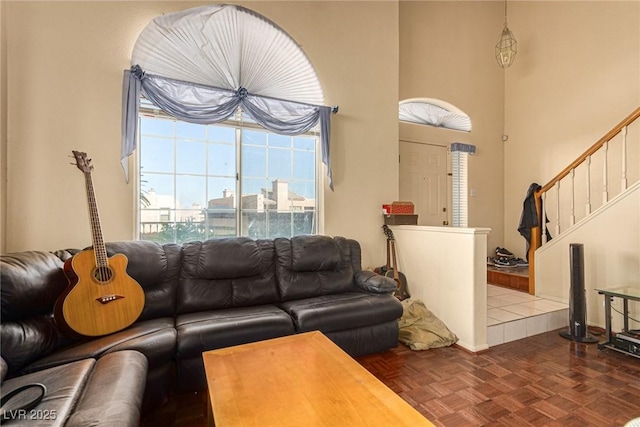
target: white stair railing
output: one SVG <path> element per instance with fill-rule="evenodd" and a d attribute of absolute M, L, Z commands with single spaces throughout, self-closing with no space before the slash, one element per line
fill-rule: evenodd
<path fill-rule="evenodd" d="M 529 255 L 529 291 L 532 295 L 535 291 L 535 250 L 547 243 L 547 228 L 546 220 L 548 214 L 552 216 L 551 222 L 554 226 L 556 237 L 566 230 L 562 227 L 561 210 L 568 208 L 569 212 L 566 221 L 567 229 L 577 223 L 576 217 L 576 171 L 579 166 L 583 168 L 586 176 L 585 191 L 585 213 L 581 220 L 592 214 L 594 210 L 591 197 L 594 174 L 597 180 L 597 174 L 593 170 L 592 156 L 597 155 L 602 156 L 602 182 L 601 186 L 602 196 L 602 205 L 606 205 L 615 193 L 610 184 L 609 174 L 618 172 L 611 169 L 611 155 L 612 147 L 609 143 L 619 144 L 621 153 L 620 162 L 620 194 L 628 188 L 630 172 L 634 173 L 636 178 L 640 180 L 640 160 L 637 165 L 632 164 L 630 170 L 629 157 L 640 159 L 640 119 L 640 106 L 550 181 L 541 188 L 535 195 L 539 226 L 532 228 Z M 628 138 L 630 126 L 634 126 L 634 133 L 638 140 L 633 149 L 633 156 L 629 155 L 629 143 Z M 561 197 L 561 181 L 568 176 L 567 182 L 562 185 L 563 192 L 566 186 L 566 200 Z M 555 203 L 555 209 L 548 210 L 547 201 Z M 552 199 L 546 196 L 549 191 L 556 193 Z M 619 139 L 613 140 L 619 135 Z"/>

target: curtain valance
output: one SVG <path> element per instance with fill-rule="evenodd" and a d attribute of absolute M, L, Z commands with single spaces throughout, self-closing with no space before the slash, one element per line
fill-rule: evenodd
<path fill-rule="evenodd" d="M 328 169 L 327 174 L 330 188 L 333 189 L 329 147 L 331 107 L 313 105 L 255 95 L 242 88 L 234 91 L 181 81 L 165 77 L 147 74 L 137 65 L 125 71 L 123 86 L 123 131 L 121 153 L 122 165 L 128 180 L 127 158 L 136 148 L 136 142 L 140 97 L 142 95 L 164 111 L 183 121 L 200 124 L 211 124 L 223 121 L 232 116 L 239 107 L 263 127 L 272 132 L 291 136 L 306 133 L 320 122 L 321 148 L 322 161 Z"/>

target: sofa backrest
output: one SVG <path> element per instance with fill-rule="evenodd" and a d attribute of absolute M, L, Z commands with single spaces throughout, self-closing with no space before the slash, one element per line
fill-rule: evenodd
<path fill-rule="evenodd" d="M 178 292 L 177 309 L 178 314 L 227 308 L 276 303 L 279 299 L 274 273 L 274 249 L 272 240 L 255 240 L 245 237 L 235 237 L 209 240 L 202 242 L 191 242 L 182 244 L 183 256 Z"/>
<path fill-rule="evenodd" d="M 357 290 L 354 281 L 354 263 L 359 269 L 359 249 L 357 254 L 352 253 L 352 247 L 354 243 L 359 248 L 357 242 L 340 237 L 333 238 L 328 236 L 314 235 L 304 235 L 290 238 L 278 238 L 274 239 L 276 263 L 276 276 L 278 287 L 282 301 L 305 298 Z"/>
<path fill-rule="evenodd" d="M 145 292 L 145 307 L 138 321 L 202 311 L 276 303 L 289 300 L 357 290 L 354 281 L 354 271 L 360 271 L 360 245 L 354 240 L 321 236 L 297 236 L 290 239 L 258 240 L 242 237 L 209 240 L 204 242 L 164 245 L 147 241 L 135 241 L 106 243 L 108 257 L 118 252 L 128 257 L 127 273 L 141 285 Z M 18 371 L 38 359 L 79 339 L 64 336 L 56 326 L 52 316 L 54 303 L 69 284 L 63 272 L 63 261 L 80 251 L 76 249 L 55 252 L 27 251 L 0 256 L 1 324 L 0 328 L 1 356 L 7 363 L 9 373 Z"/>
<path fill-rule="evenodd" d="M 106 244 L 107 254 L 110 257 L 118 253 L 126 255 L 128 259 L 127 272 L 143 289 L 145 294 L 145 303 L 143 311 L 137 321 L 174 316 L 177 290 L 177 284 L 181 267 L 182 252 L 180 244 L 161 244 L 149 241 L 127 241 L 125 242 L 114 242 Z"/>
<path fill-rule="evenodd" d="M 55 255 L 49 252 L 25 251 L 0 256 L 0 271 L 1 315 L 2 323 L 0 327 L 1 356 L 7 364 L 9 373 L 17 371 L 41 357 L 50 353 L 68 341 L 55 326 L 52 316 L 54 302 L 67 286 L 68 282 L 62 270 L 63 262 Z"/>

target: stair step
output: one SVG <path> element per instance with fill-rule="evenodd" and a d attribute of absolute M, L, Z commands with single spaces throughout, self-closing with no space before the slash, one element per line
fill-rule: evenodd
<path fill-rule="evenodd" d="M 528 268 L 518 268 L 487 266 L 487 283 L 521 291 L 529 293 L 529 285 Z"/>

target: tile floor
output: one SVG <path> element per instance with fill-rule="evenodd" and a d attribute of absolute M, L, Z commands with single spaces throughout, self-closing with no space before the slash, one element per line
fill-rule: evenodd
<path fill-rule="evenodd" d="M 519 291 L 492 285 L 487 285 L 487 313 L 488 319 L 487 339 L 490 347 L 568 326 L 568 305 L 544 299 Z"/>

